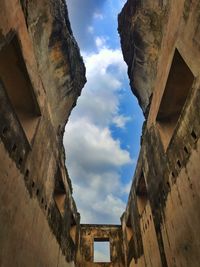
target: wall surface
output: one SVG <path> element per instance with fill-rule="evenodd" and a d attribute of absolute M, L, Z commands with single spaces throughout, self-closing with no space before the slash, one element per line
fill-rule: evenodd
<path fill-rule="evenodd" d="M 122 239 L 122 230 L 120 225 L 96 225 L 82 224 L 80 230 L 80 242 L 78 254 L 77 259 L 77 267 L 93 267 L 91 266 L 98 267 L 124 267 L 124 255 Z M 109 241 L 110 249 L 110 262 L 103 263 L 94 262 L 94 241 L 96 240 Z"/>
<path fill-rule="evenodd" d="M 85 68 L 71 30 L 65 2 L 60 0 L 56 1 L 27 1 L 7 0 L 0 2 L 0 126 L 0 238 L 0 266 L 5 267 L 17 266 L 22 267 L 36 267 L 74 266 L 75 257 L 78 245 L 79 223 L 80 217 L 77 211 L 72 195 L 72 189 L 65 165 L 65 158 L 62 140 L 65 125 L 85 82 Z"/>
<path fill-rule="evenodd" d="M 166 267 L 198 267 L 200 260 L 200 210 L 199 206 L 200 194 L 200 168 L 199 164 L 200 154 L 200 31 L 199 23 L 200 13 L 200 2 L 184 0 L 170 1 L 132 1 L 128 0 L 119 17 L 119 29 L 124 57 L 129 67 L 129 75 L 134 92 L 138 96 L 140 104 L 146 116 L 141 143 L 141 149 L 126 210 L 122 217 L 122 226 L 127 266 Z"/>
<path fill-rule="evenodd" d="M 153 1 L 128 0 L 119 16 L 119 29 L 123 54 L 128 66 L 128 72 L 133 93 L 137 96 L 146 119 L 141 140 L 141 149 L 126 209 L 122 217 L 122 226 L 106 225 L 80 225 L 80 217 L 72 196 L 72 185 L 65 166 L 65 157 L 62 141 L 64 129 L 69 116 L 85 83 L 85 68 L 76 42 L 72 34 L 65 1 L 29 0 L 1 0 L 0 5 L 0 166 L 0 266 L 38 267 L 107 266 L 120 267 L 124 266 L 139 267 L 199 267 L 200 257 L 200 173 L 200 52 L 200 4 L 199 0 Z M 109 240 L 111 251 L 111 263 L 93 263 L 93 245 L 95 239 Z"/>

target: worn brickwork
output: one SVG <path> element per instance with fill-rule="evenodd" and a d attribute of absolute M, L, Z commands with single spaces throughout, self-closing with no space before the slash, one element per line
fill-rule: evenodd
<path fill-rule="evenodd" d="M 80 219 L 72 195 L 72 187 L 65 165 L 65 157 L 62 142 L 64 127 L 85 82 L 85 68 L 71 30 L 65 2 L 61 1 L 33 1 L 1 0 L 0 5 L 0 130 L 0 178 L 1 182 L 0 197 L 0 266 L 5 267 L 17 266 L 24 267 L 36 267 L 74 266 L 75 258 L 78 246 L 79 223 Z"/>
<path fill-rule="evenodd" d="M 120 225 L 94 225 L 82 224 L 80 230 L 80 243 L 79 250 L 77 258 L 77 267 L 94 267 L 92 266 L 101 267 L 124 267 L 124 255 L 122 237 L 122 230 Z M 94 261 L 94 240 L 104 241 L 108 241 L 110 245 L 110 262 L 104 263 L 106 262 L 99 263 Z"/>
<path fill-rule="evenodd" d="M 160 1 L 144 0 L 128 0 L 119 16 L 119 30 L 124 58 L 128 66 L 128 73 L 132 90 L 137 97 L 146 119 L 141 140 L 141 149 L 126 209 L 121 218 L 122 225 L 80 225 L 80 217 L 72 196 L 72 185 L 65 166 L 65 156 L 62 142 L 64 129 L 71 111 L 85 83 L 85 68 L 76 42 L 73 36 L 68 18 L 67 8 L 64 0 L 51 1 L 43 0 L 1 0 L 0 5 L 0 170 L 1 175 L 0 202 L 0 267 L 18 266 L 23 267 L 73 267 L 101 266 L 114 267 L 199 267 L 200 257 L 200 210 L 199 206 L 200 192 L 200 62 L 200 2 L 196 0 L 164 0 Z M 94 263 L 94 240 L 109 241 L 111 261 L 107 263 Z"/>
<path fill-rule="evenodd" d="M 200 14 L 200 2 L 183 0 L 171 1 L 134 1 L 128 0 L 119 17 L 119 29 L 124 56 L 129 68 L 129 76 L 135 92 L 139 97 L 140 104 L 146 116 L 141 142 L 141 149 L 126 210 L 122 217 L 122 224 L 126 262 L 126 266 L 167 267 L 198 267 L 200 260 L 200 210 L 199 206 L 200 172 L 199 160 L 200 156 L 200 48 L 199 22 Z M 144 59 L 138 64 L 138 56 Z M 155 34 L 160 37 L 157 41 L 155 38 Z M 155 51 L 155 40 L 158 47 Z M 158 18 L 159 24 L 154 25 Z M 152 61 L 152 52 L 154 56 L 154 61 Z M 158 15 L 159 11 L 163 16 Z"/>

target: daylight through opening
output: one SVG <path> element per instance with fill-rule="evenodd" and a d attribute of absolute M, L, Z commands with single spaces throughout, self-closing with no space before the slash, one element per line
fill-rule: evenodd
<path fill-rule="evenodd" d="M 109 262 L 111 261 L 110 256 L 110 244 L 109 239 L 94 239 L 94 262 Z"/>

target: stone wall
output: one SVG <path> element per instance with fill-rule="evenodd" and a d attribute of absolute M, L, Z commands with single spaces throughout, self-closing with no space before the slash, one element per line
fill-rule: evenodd
<path fill-rule="evenodd" d="M 65 165 L 65 158 L 62 140 L 65 125 L 85 82 L 85 68 L 77 45 L 71 30 L 65 2 L 60 0 L 56 1 L 39 0 L 29 1 L 5 0 L 0 3 L 0 133 L 0 171 L 1 175 L 0 202 L 0 266 L 5 267 L 15 266 L 26 267 L 36 267 L 74 266 L 75 257 L 78 247 L 79 222 L 80 218 L 72 196 L 72 187 Z"/>
<path fill-rule="evenodd" d="M 133 89 L 139 98 L 140 104 L 147 118 L 143 128 L 143 133 L 141 141 L 141 149 L 126 210 L 122 217 L 123 238 L 126 257 L 126 266 L 167 267 L 199 266 L 200 256 L 200 211 L 199 207 L 200 171 L 199 163 L 200 153 L 200 48 L 200 38 L 199 31 L 200 5 L 199 1 L 178 0 L 174 1 L 133 1 L 129 0 L 126 4 L 119 17 L 119 28 L 124 56 L 129 68 L 129 75 Z M 156 33 L 160 35 L 159 42 L 155 38 Z M 141 57 L 143 61 L 138 64 L 137 57 Z M 125 30 L 128 34 L 124 34 Z"/>
<path fill-rule="evenodd" d="M 99 267 L 124 267 L 124 255 L 122 239 L 122 230 L 120 225 L 96 225 L 82 224 L 80 230 L 80 238 L 79 249 L 77 259 L 77 267 L 90 267 L 94 266 Z M 110 246 L 110 262 L 104 263 L 106 262 L 95 262 L 94 255 L 94 241 L 100 242 L 103 241 L 108 241 Z"/>
<path fill-rule="evenodd" d="M 3 0 L 0 4 L 0 169 L 1 176 L 0 201 L 0 267 L 18 266 L 23 267 L 102 266 L 191 267 L 198 267 L 200 259 L 200 211 L 199 207 L 200 175 L 199 161 L 200 155 L 200 29 L 200 1 L 179 0 L 175 1 L 128 0 L 119 17 L 119 30 L 124 58 L 128 65 L 128 72 L 132 90 L 138 99 L 146 119 L 141 140 L 141 149 L 126 209 L 122 217 L 122 226 L 102 225 L 80 225 L 80 217 L 72 196 L 72 185 L 65 166 L 65 156 L 62 141 L 64 129 L 69 116 L 85 83 L 85 68 L 78 47 L 71 30 L 65 1 L 29 0 Z M 93 244 L 95 239 L 109 240 L 111 249 L 111 263 L 93 263 Z"/>

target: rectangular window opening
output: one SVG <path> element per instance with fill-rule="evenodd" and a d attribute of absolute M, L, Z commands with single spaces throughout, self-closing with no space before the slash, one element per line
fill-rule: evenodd
<path fill-rule="evenodd" d="M 73 213 L 71 215 L 71 221 L 70 225 L 71 223 L 70 232 L 70 236 L 74 244 L 76 243 L 76 236 L 77 230 L 77 226 Z"/>
<path fill-rule="evenodd" d="M 141 216 L 144 211 L 148 200 L 148 196 L 146 183 L 143 172 L 142 173 L 139 179 L 136 191 L 137 201 L 138 211 Z"/>
<path fill-rule="evenodd" d="M 62 216 L 64 215 L 65 207 L 66 191 L 62 178 L 60 170 L 58 170 L 55 179 L 54 197 L 54 200 L 59 211 Z"/>
<path fill-rule="evenodd" d="M 109 262 L 111 261 L 110 252 L 110 243 L 108 238 L 95 238 L 94 241 L 94 262 L 99 263 L 104 263 Z"/>
<path fill-rule="evenodd" d="M 133 236 L 133 232 L 131 222 L 131 217 L 129 214 L 126 224 L 126 233 L 127 241 L 129 242 Z"/>
<path fill-rule="evenodd" d="M 0 52 L 0 80 L 5 90 L 8 97 L 9 101 L 26 136 L 28 141 L 31 143 L 33 137 L 38 123 L 39 116 L 41 115 L 40 111 L 28 73 L 17 37 L 15 36 L 10 42 L 3 46 Z"/>
<path fill-rule="evenodd" d="M 194 79 L 193 73 L 191 71 L 180 54 L 176 48 L 174 55 L 171 67 L 165 89 L 161 102 L 157 116 L 156 120 L 158 124 L 158 127 L 165 151 L 169 144 L 172 137 L 177 124 L 179 118 L 181 114 L 187 98 L 190 90 L 192 86 Z"/>

